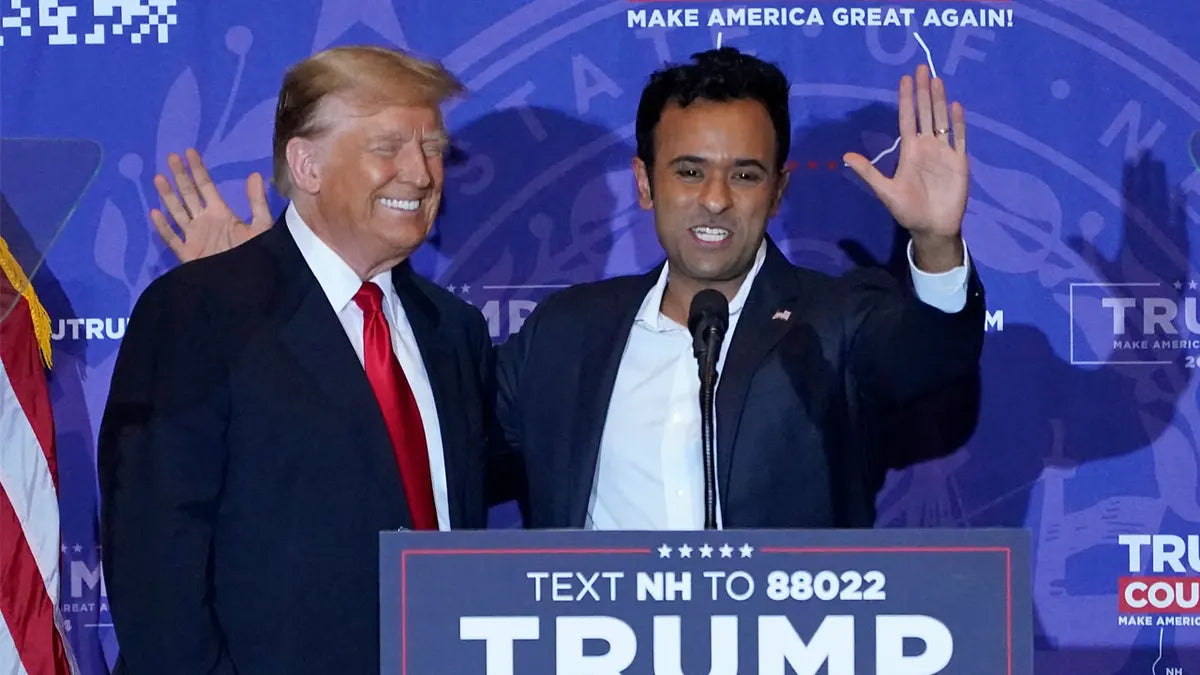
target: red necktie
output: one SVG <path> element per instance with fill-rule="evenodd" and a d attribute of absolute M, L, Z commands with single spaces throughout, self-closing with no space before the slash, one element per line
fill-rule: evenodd
<path fill-rule="evenodd" d="M 433 493 L 428 451 L 421 416 L 410 385 L 393 351 L 388 323 L 382 309 L 382 290 L 373 282 L 365 282 L 353 298 L 364 313 L 364 362 L 366 373 L 381 409 L 395 453 L 414 526 L 418 530 L 437 530 L 438 525 Z"/>

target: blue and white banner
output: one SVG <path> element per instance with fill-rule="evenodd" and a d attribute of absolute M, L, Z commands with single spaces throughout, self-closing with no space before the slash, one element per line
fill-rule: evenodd
<path fill-rule="evenodd" d="M 270 176 L 272 111 L 283 70 L 318 49 L 348 43 L 388 44 L 441 60 L 468 85 L 469 94 L 446 111 L 457 152 L 448 172 L 443 215 L 414 261 L 420 271 L 483 310 L 496 342 L 508 338 L 545 294 L 559 286 L 648 270 L 663 258 L 649 214 L 637 207 L 631 167 L 634 112 L 649 72 L 721 42 L 779 63 L 792 80 L 793 177 L 770 233 L 794 262 L 830 272 L 891 260 L 902 243 L 886 210 L 839 161 L 846 150 L 875 157 L 891 149 L 897 136 L 896 86 L 901 76 L 927 61 L 966 111 L 972 178 L 964 232 L 989 298 L 977 421 L 969 409 L 952 417 L 970 422 L 964 430 L 900 426 L 918 442 L 954 446 L 947 457 L 892 474 L 878 501 L 880 527 L 1028 527 L 1033 535 L 1032 585 L 1039 673 L 1200 673 L 1200 630 L 1182 625 L 1130 622 L 1122 612 L 1122 578 L 1142 574 L 1196 580 L 1190 536 L 1200 533 L 1200 405 L 1197 370 L 1200 197 L 1200 3 L 1189 0 L 808 1 L 452 0 L 258 0 L 250 3 L 179 0 L 5 0 L 0 3 L 0 227 L 53 319 L 54 364 L 51 381 L 63 497 L 62 612 L 87 675 L 106 673 L 116 654 L 97 551 L 95 438 L 115 357 L 133 301 L 151 280 L 175 264 L 146 216 L 159 203 L 152 181 L 170 153 L 196 147 L 234 211 L 249 219 L 244 180 L 254 170 Z M 1121 545 L 1123 535 L 1182 542 L 1181 565 L 1153 571 L 1153 546 Z M 513 508 L 496 510 L 496 526 L 516 525 Z M 896 166 L 893 152 L 878 162 L 885 173 Z"/>
<path fill-rule="evenodd" d="M 386 675 L 556 673 L 759 674 L 842 675 L 1022 674 L 1033 671 L 1028 532 L 1017 530 L 894 530 L 637 532 L 513 531 L 450 533 L 387 532 L 381 536 L 381 672 Z"/>

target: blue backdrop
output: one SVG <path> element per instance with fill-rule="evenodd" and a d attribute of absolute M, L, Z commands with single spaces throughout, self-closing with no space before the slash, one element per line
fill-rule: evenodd
<path fill-rule="evenodd" d="M 795 262 L 835 272 L 856 264 L 888 264 L 899 240 L 887 212 L 839 161 L 848 149 L 874 157 L 897 136 L 895 83 L 928 57 L 967 112 L 973 178 L 965 232 L 991 301 L 980 390 L 929 403 L 952 412 L 949 423 L 910 418 L 898 426 L 920 442 L 959 448 L 947 457 L 891 476 L 880 501 L 880 526 L 1027 526 L 1034 535 L 1035 615 L 1040 673 L 1200 672 L 1200 632 L 1196 628 L 1119 626 L 1117 583 L 1132 566 L 1119 534 L 1194 534 L 1200 526 L 1200 418 L 1195 367 L 1200 351 L 1200 254 L 1190 242 L 1200 224 L 1200 4 L 1190 0 L 1029 0 L 1025 2 L 644 2 L 588 0 L 268 0 L 210 3 L 170 0 L 13 0 L 0 5 L 3 235 L 25 264 L 47 254 L 33 280 L 54 321 L 55 368 L 51 377 L 63 495 L 63 614 L 87 674 L 106 673 L 115 653 L 96 545 L 95 437 L 114 359 L 132 303 L 150 280 L 174 264 L 146 217 L 157 200 L 151 180 L 170 152 L 196 146 L 234 209 L 249 217 L 242 181 L 250 171 L 270 172 L 271 118 L 280 77 L 286 66 L 328 45 L 365 42 L 398 46 L 441 59 L 471 90 L 446 117 L 458 147 L 435 235 L 415 258 L 418 269 L 484 310 L 497 341 L 511 334 L 543 295 L 556 286 L 646 270 L 662 258 L 648 214 L 637 209 L 630 166 L 634 112 L 641 87 L 650 70 L 723 41 L 781 64 L 792 79 L 794 180 L 770 233 Z M 512 510 L 500 509 L 496 525 L 513 525 Z M 879 162 L 890 173 L 895 154 Z"/>

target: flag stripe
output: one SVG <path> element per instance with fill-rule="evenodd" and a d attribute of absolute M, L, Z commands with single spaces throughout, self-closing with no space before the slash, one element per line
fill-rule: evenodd
<path fill-rule="evenodd" d="M 20 527 L 11 503 L 4 491 L 0 489 L 0 532 L 6 533 L 0 540 L 0 576 L 5 580 L 0 589 L 0 610 L 21 661 L 29 672 L 41 675 L 69 675 L 63 643 L 54 619 L 54 607 L 48 595 L 33 556 L 20 533 Z"/>
<path fill-rule="evenodd" d="M 8 374 L 10 388 L 19 404 L 18 410 L 23 411 L 26 422 L 31 427 L 52 480 L 52 485 L 57 489 L 57 468 L 55 459 L 53 418 L 42 364 L 38 350 L 28 302 L 23 298 L 18 298 L 16 305 L 0 326 L 0 361 Z"/>
<path fill-rule="evenodd" d="M 19 661 L 32 675 L 72 675 L 69 647 L 59 629 L 57 618 L 61 542 L 53 425 L 47 384 L 28 300 L 21 296 L 0 325 L 0 436 L 6 446 L 0 453 L 0 620 L 14 651 L 3 654 L 4 660 Z M 9 300 L 13 290 L 6 274 L 0 276 L 0 297 Z M 9 672 L 21 672 L 14 665 Z"/>
<path fill-rule="evenodd" d="M 7 366 L 9 359 L 5 358 L 0 365 L 0 435 L 9 450 L 0 453 L 0 488 L 13 515 L 13 530 L 0 529 L 0 538 L 7 540 L 12 535 L 20 535 L 31 555 L 47 596 L 52 602 L 58 599 L 58 566 L 60 549 L 59 514 L 56 492 L 44 455 L 37 450 L 39 443 L 30 424 L 17 404 Z"/>
<path fill-rule="evenodd" d="M 0 675 L 28 675 L 28 671 L 16 656 L 16 646 L 9 631 L 7 622 L 0 616 Z"/>

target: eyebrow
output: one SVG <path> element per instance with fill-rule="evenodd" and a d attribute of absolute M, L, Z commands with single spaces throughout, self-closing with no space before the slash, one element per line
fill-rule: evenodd
<path fill-rule="evenodd" d="M 755 167 L 765 172 L 769 171 L 764 164 L 757 159 L 749 158 L 740 158 L 735 160 L 733 164 L 735 168 L 750 167 Z M 708 160 L 698 156 L 692 155 L 683 155 L 675 157 L 670 163 L 672 164 L 687 163 L 708 164 Z"/>
<path fill-rule="evenodd" d="M 377 134 L 371 137 L 373 141 L 394 141 L 407 142 L 411 140 L 416 140 L 420 143 L 437 142 L 448 142 L 449 138 L 447 134 L 441 131 L 433 131 L 418 138 L 412 132 L 402 133 L 397 132 Z"/>

